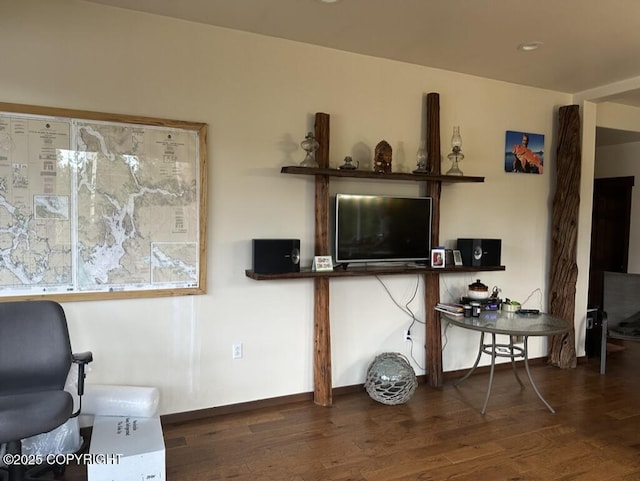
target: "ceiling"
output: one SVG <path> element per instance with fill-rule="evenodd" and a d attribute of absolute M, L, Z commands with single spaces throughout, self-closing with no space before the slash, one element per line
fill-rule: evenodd
<path fill-rule="evenodd" d="M 85 0 L 91 2 L 256 33 L 362 54 L 437 68 L 534 87 L 576 94 L 632 79 L 640 86 L 640 1 L 636 0 L 410 0 L 342 0 L 332 3 L 315 0 Z M 640 88 L 616 94 L 608 100 L 640 108 Z M 519 51 L 518 45 L 530 42 L 543 42 L 537 50 Z"/>

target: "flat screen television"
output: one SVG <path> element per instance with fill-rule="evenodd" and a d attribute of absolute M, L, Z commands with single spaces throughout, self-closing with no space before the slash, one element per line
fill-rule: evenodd
<path fill-rule="evenodd" d="M 334 254 L 336 263 L 340 264 L 373 262 L 426 262 L 430 257 L 430 251 L 432 211 L 432 199 L 428 197 L 407 197 L 367 195 L 337 194 L 335 200 L 335 245 Z"/>

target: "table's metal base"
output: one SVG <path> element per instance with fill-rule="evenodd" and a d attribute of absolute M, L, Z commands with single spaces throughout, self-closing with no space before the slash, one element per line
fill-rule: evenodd
<path fill-rule="evenodd" d="M 531 385 L 538 398 L 542 401 L 551 413 L 555 414 L 555 411 L 539 392 L 536 385 L 533 380 L 528 363 L 528 336 L 524 336 L 524 347 L 514 346 L 514 336 L 509 336 L 509 344 L 496 344 L 496 333 L 491 333 L 492 338 L 492 342 L 487 345 L 484 341 L 485 332 L 481 332 L 480 342 L 478 355 L 472 368 L 459 380 L 453 385 L 457 386 L 469 377 L 477 369 L 482 354 L 485 353 L 491 356 L 491 361 L 489 383 L 487 392 L 481 412 L 482 416 L 485 414 L 490 396 L 493 382 L 495 366 L 495 361 L 497 357 L 506 357 L 511 359 L 512 368 L 515 376 L 519 384 L 524 387 L 516 368 L 516 359 L 520 358 L 524 359 L 525 368 Z"/>

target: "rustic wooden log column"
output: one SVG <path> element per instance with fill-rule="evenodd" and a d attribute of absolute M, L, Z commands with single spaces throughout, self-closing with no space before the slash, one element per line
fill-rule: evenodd
<path fill-rule="evenodd" d="M 570 322 L 572 328 L 568 333 L 551 337 L 548 352 L 550 364 L 562 368 L 576 368 L 575 333 L 574 325 L 576 284 L 578 271 L 576 257 L 578 214 L 580 199 L 579 194 L 581 170 L 580 125 L 579 108 L 576 104 L 559 108 L 559 135 L 557 151 L 557 160 L 556 189 L 553 201 L 552 212 L 551 266 L 549 293 L 549 313 Z"/>
<path fill-rule="evenodd" d="M 314 403 L 324 406 L 332 406 L 332 386 L 331 345 L 329 303 L 329 277 L 319 277 L 314 280 Z M 330 255 L 329 234 L 329 175 L 316 175 L 315 186 L 315 255 Z M 320 146 L 316 152 L 316 159 L 320 168 L 329 168 L 330 115 L 325 113 L 316 113 L 315 120 L 315 136 Z"/>
<path fill-rule="evenodd" d="M 439 301 L 439 273 L 428 273 L 423 275 L 425 290 L 424 298 L 426 329 L 426 374 L 429 385 L 435 387 L 442 386 L 443 382 L 441 323 L 439 314 L 433 308 Z M 428 93 L 426 101 L 426 133 L 427 163 L 426 167 L 429 173 L 435 175 L 440 175 L 441 169 L 439 108 L 439 93 Z M 439 245 L 440 204 L 441 182 L 426 182 L 426 196 L 432 197 L 432 222 L 431 243 L 432 247 Z"/>

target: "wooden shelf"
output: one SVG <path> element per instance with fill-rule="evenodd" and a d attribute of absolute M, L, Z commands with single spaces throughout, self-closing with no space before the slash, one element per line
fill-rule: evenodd
<path fill-rule="evenodd" d="M 427 274 L 465 273 L 472 272 L 501 271 L 505 271 L 505 266 L 485 267 L 458 266 L 443 268 L 435 268 L 419 266 L 369 266 L 365 267 L 353 266 L 345 270 L 341 269 L 325 272 L 317 272 L 306 269 L 296 272 L 271 274 L 257 273 L 249 269 L 245 271 L 246 276 L 254 280 L 278 280 L 289 279 L 339 277 L 356 277 L 386 275 Z"/>
<path fill-rule="evenodd" d="M 436 387 L 442 386 L 443 379 L 442 360 L 442 342 L 440 318 L 437 312 L 429 308 L 439 302 L 439 285 L 438 278 L 439 274 L 506 270 L 504 266 L 492 267 L 471 267 L 465 266 L 442 268 L 404 266 L 368 267 L 352 265 L 347 269 L 324 272 L 305 270 L 296 273 L 276 274 L 258 274 L 249 269 L 245 271 L 247 277 L 256 280 L 303 279 L 314 279 L 314 400 L 318 405 L 328 406 L 332 405 L 331 331 L 329 298 L 330 278 L 358 277 L 384 275 L 418 274 L 424 276 L 424 293 L 426 335 L 426 372 L 429 385 Z M 428 148 L 428 165 L 432 166 L 434 174 L 393 172 L 387 173 L 359 170 L 345 170 L 329 168 L 329 114 L 318 112 L 315 117 L 315 136 L 319 144 L 316 156 L 319 168 L 309 168 L 296 165 L 281 167 L 281 173 L 311 176 L 315 178 L 315 243 L 314 256 L 325 256 L 330 254 L 329 224 L 330 212 L 329 186 L 331 178 L 345 178 L 390 181 L 403 181 L 424 182 L 424 197 L 432 197 L 432 216 L 431 245 L 439 245 L 440 201 L 442 184 L 459 183 L 484 183 L 484 177 L 440 175 L 439 94 L 429 93 L 426 100 L 427 122 L 425 136 Z"/>
<path fill-rule="evenodd" d="M 458 176 L 395 172 L 391 173 L 380 173 L 371 171 L 355 170 L 346 170 L 327 168 L 315 168 L 296 166 L 286 166 L 281 168 L 281 173 L 289 174 L 308 175 L 312 176 L 323 175 L 334 177 L 339 177 L 354 178 L 388 180 L 445 182 L 452 183 L 479 183 L 484 182 L 484 177 L 472 176 Z"/>

